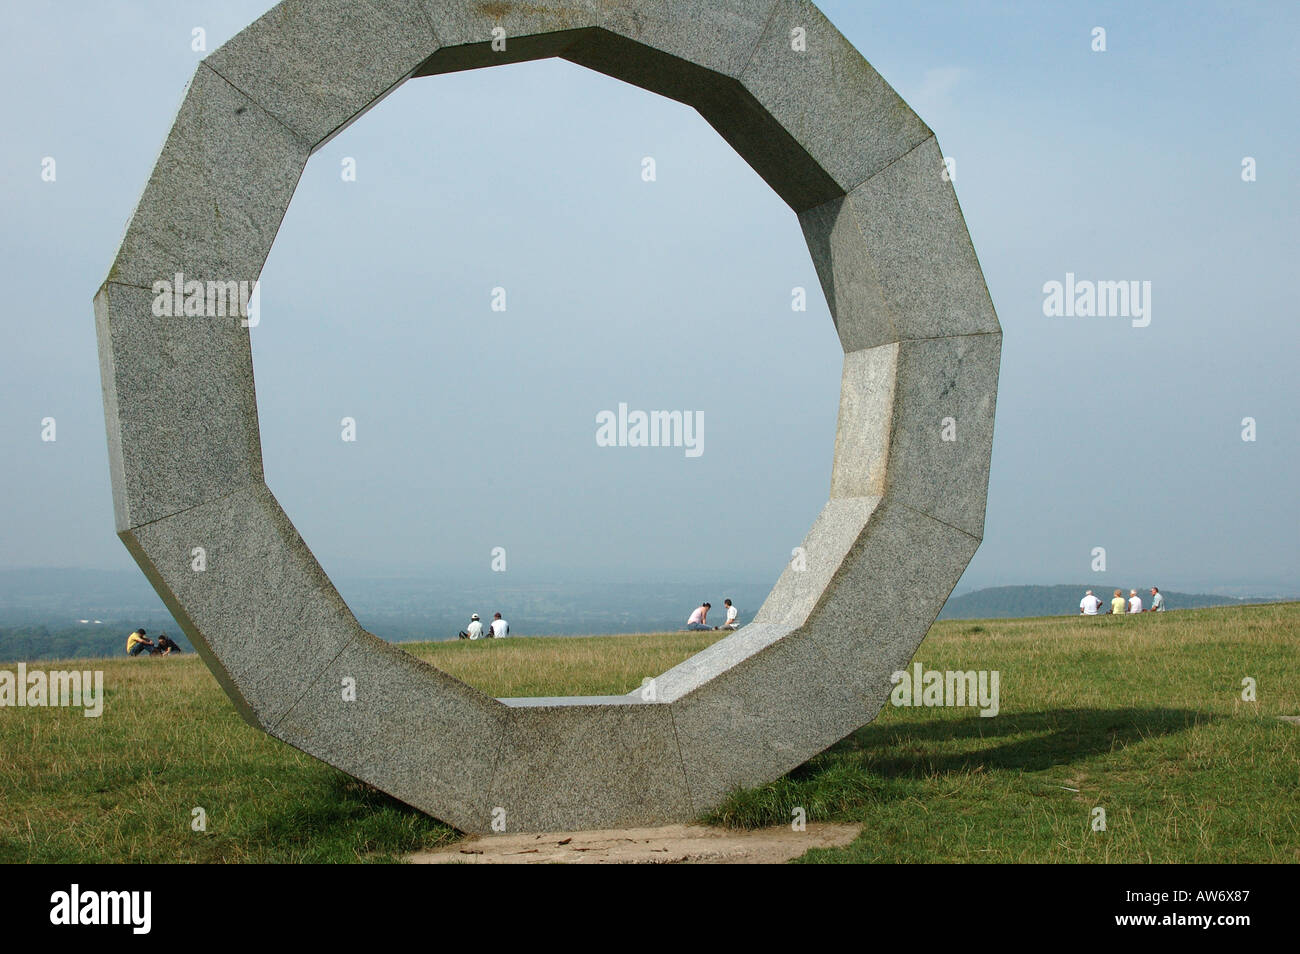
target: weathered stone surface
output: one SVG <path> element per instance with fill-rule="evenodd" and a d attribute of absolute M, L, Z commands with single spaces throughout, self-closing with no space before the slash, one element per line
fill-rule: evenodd
<path fill-rule="evenodd" d="M 260 485 L 235 489 L 222 498 L 119 534 L 203 658 L 220 660 L 219 678 L 233 699 L 247 703 L 243 714 L 261 728 L 270 728 L 298 701 L 336 656 L 363 631 L 269 491 Z M 195 570 L 195 548 L 202 548 L 205 570 Z"/>
<path fill-rule="evenodd" d="M 988 290 L 951 183 L 946 179 L 942 151 L 932 137 L 851 192 L 846 201 L 858 225 L 895 335 L 903 339 L 999 332 L 1000 328 Z"/>
<path fill-rule="evenodd" d="M 465 2 L 461 0 L 420 0 L 427 10 L 441 48 L 413 74 L 423 76 L 527 61 L 560 55 L 587 30 L 594 30 L 597 24 L 597 0 L 530 0 L 526 2 Z"/>
<path fill-rule="evenodd" d="M 435 34 L 443 46 L 489 43 L 494 39 L 493 29 L 504 29 L 507 51 L 511 38 L 558 33 L 597 26 L 598 0 L 539 0 L 487 2 L 466 2 L 462 0 L 421 0 L 429 15 Z"/>
<path fill-rule="evenodd" d="M 861 538 L 854 546 L 801 631 L 827 661 L 827 672 L 836 673 L 836 681 L 854 696 L 856 704 L 848 721 L 860 726 L 874 717 L 889 695 L 891 673 L 906 666 L 978 547 L 979 539 L 900 504 L 889 497 L 875 510 Z"/>
<path fill-rule="evenodd" d="M 898 344 L 891 344 L 846 354 L 843 363 L 841 395 L 830 494 L 832 499 L 847 497 L 879 497 L 884 495 L 897 369 Z"/>
<path fill-rule="evenodd" d="M 992 442 L 1002 335 L 998 333 L 900 342 L 897 389 L 894 404 L 888 478 L 889 497 L 982 539 Z"/>
<path fill-rule="evenodd" d="M 672 704 L 672 714 L 694 810 L 698 814 L 715 806 L 733 790 L 766 783 L 795 768 L 858 727 L 859 702 L 843 687 L 841 675 L 828 669 L 826 661 L 804 635 L 791 635 L 758 651 Z"/>
<path fill-rule="evenodd" d="M 215 499 L 242 485 L 261 484 L 263 474 L 248 329 L 239 317 L 155 317 L 152 292 L 133 286 L 106 283 L 96 296 L 94 304 L 104 398 L 116 526 L 121 531 Z"/>
<path fill-rule="evenodd" d="M 274 736 L 464 830 L 489 830 L 490 815 L 487 798 L 506 721 L 507 707 L 432 666 L 365 632 L 345 647 L 286 714 L 269 729 Z"/>
<path fill-rule="evenodd" d="M 755 653 L 788 635 L 793 629 L 789 626 L 766 623 L 750 623 L 691 657 L 628 694 L 628 699 L 672 703 Z"/>
<path fill-rule="evenodd" d="M 605 30 L 584 31 L 557 55 L 584 66 L 693 107 L 796 212 L 818 206 L 843 193 L 835 181 L 810 157 L 802 145 L 781 126 L 739 82 L 720 73 Z"/>
<path fill-rule="evenodd" d="M 887 309 L 874 262 L 864 240 L 861 225 L 842 194 L 801 213 L 799 219 L 811 256 L 845 352 L 850 353 L 878 347 L 897 341 L 898 335 Z"/>
<path fill-rule="evenodd" d="M 850 548 L 858 538 L 868 519 L 879 502 L 880 497 L 832 498 L 822 510 L 800 547 L 800 552 L 792 556 L 767 599 L 753 619 L 755 624 L 766 623 L 797 627 L 805 621 Z"/>
<path fill-rule="evenodd" d="M 743 85 L 833 179 L 844 193 L 848 192 L 932 135 L 929 129 L 813 4 L 804 0 L 777 0 L 761 39 L 740 78 Z M 800 29 L 807 48 L 795 49 Z"/>
<path fill-rule="evenodd" d="M 752 55 L 776 0 L 599 0 L 599 27 L 646 46 L 732 78 L 738 77 Z"/>
<path fill-rule="evenodd" d="M 284 0 L 211 54 L 204 63 L 316 149 L 407 78 L 437 47 L 428 15 L 419 0 Z"/>
<path fill-rule="evenodd" d="M 487 832 L 500 819 L 508 831 L 638 825 L 684 818 L 714 807 L 731 789 L 773 780 L 872 719 L 889 694 L 889 675 L 907 663 L 969 560 L 982 534 L 1001 332 L 933 136 L 852 47 L 807 0 L 504 0 L 286 0 L 199 67 L 95 308 L 119 534 L 246 719 L 290 743 L 464 829 Z M 363 632 L 263 483 L 248 333 L 238 318 L 162 318 L 150 311 L 155 280 L 255 281 L 309 152 L 404 78 L 544 57 L 560 56 L 694 106 L 798 214 L 846 351 L 830 499 L 753 623 L 625 696 L 494 700 Z M 506 50 L 493 50 L 493 27 L 505 30 Z"/>
<path fill-rule="evenodd" d="M 649 822 L 686 819 L 692 814 L 668 705 L 622 704 L 614 705 L 511 705 L 488 810 L 503 810 L 506 831 L 539 831 L 578 828 L 625 827 Z M 491 818 L 484 818 L 478 829 L 487 830 Z"/>
<path fill-rule="evenodd" d="M 205 65 L 199 65 L 129 225 L 107 281 L 150 288 L 159 280 L 172 281 L 179 271 L 189 280 L 255 283 L 310 153 L 310 145 Z"/>

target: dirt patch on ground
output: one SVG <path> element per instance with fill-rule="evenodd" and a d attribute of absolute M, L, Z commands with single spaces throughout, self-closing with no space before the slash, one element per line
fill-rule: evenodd
<path fill-rule="evenodd" d="M 809 823 L 805 831 L 793 831 L 788 827 L 741 831 L 694 825 L 673 825 L 664 827 L 558 833 L 476 836 L 446 848 L 409 856 L 411 863 L 434 864 L 537 864 L 541 863 L 582 864 L 675 864 L 742 863 L 765 864 L 783 863 L 800 856 L 812 848 L 845 846 L 861 833 L 862 824 L 830 824 Z"/>

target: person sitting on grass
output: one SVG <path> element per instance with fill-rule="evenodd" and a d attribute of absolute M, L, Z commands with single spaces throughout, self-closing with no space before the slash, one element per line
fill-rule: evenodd
<path fill-rule="evenodd" d="M 695 631 L 712 630 L 716 628 L 707 625 L 707 615 L 711 607 L 711 603 L 705 602 L 698 606 L 690 616 L 685 629 Z"/>
<path fill-rule="evenodd" d="M 1143 604 L 1135 589 L 1131 589 L 1128 604 L 1130 613 L 1141 613 L 1143 610 Z"/>
<path fill-rule="evenodd" d="M 1097 615 L 1102 603 L 1093 593 L 1089 588 L 1080 603 L 1080 613 L 1083 615 Z"/>
<path fill-rule="evenodd" d="M 146 637 L 145 630 L 142 628 L 135 631 L 129 635 L 126 644 L 127 655 L 136 656 L 143 654 L 152 654 L 154 643 Z"/>
<path fill-rule="evenodd" d="M 1121 590 L 1117 589 L 1114 592 L 1114 596 L 1111 602 L 1111 615 L 1121 615 L 1125 614 L 1127 604 L 1122 595 Z"/>
<path fill-rule="evenodd" d="M 503 619 L 501 613 L 497 612 L 494 616 L 493 620 L 490 625 L 489 638 L 505 638 L 509 632 L 509 623 Z"/>
<path fill-rule="evenodd" d="M 152 654 L 164 656 L 174 654 L 179 654 L 183 652 L 180 646 L 173 640 L 168 637 L 165 633 L 161 633 L 158 640 L 157 646 Z"/>
<path fill-rule="evenodd" d="M 729 598 L 724 600 L 724 604 L 726 608 L 726 618 L 722 628 L 733 630 L 739 627 L 737 620 L 738 614 L 738 610 Z"/>
<path fill-rule="evenodd" d="M 1158 587 L 1153 586 L 1150 591 L 1152 599 L 1149 611 L 1156 612 L 1161 612 L 1165 611 L 1165 603 L 1163 594 L 1159 592 Z"/>
<path fill-rule="evenodd" d="M 462 631 L 458 634 L 460 639 L 465 639 L 476 640 L 482 637 L 483 633 L 483 627 L 478 614 L 474 612 L 471 616 L 471 620 L 466 630 Z"/>

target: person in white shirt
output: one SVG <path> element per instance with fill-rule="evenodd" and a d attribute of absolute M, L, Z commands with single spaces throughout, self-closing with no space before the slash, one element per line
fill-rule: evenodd
<path fill-rule="evenodd" d="M 1092 590 L 1089 589 L 1080 603 L 1080 611 L 1082 615 L 1097 615 L 1102 602 L 1094 595 Z"/>
<path fill-rule="evenodd" d="M 503 638 L 507 636 L 509 632 L 509 626 L 508 622 L 504 620 L 499 612 L 494 614 L 493 622 L 490 625 L 490 638 Z"/>
<path fill-rule="evenodd" d="M 466 630 L 459 633 L 459 638 L 466 639 L 476 640 L 482 637 L 483 633 L 483 627 L 478 613 L 471 614 L 471 620 Z"/>
<path fill-rule="evenodd" d="M 1143 609 L 1142 601 L 1137 594 L 1135 589 L 1131 589 L 1128 604 L 1129 606 L 1128 613 L 1141 613 Z"/>
<path fill-rule="evenodd" d="M 737 616 L 739 612 L 730 599 L 724 599 L 724 604 L 726 608 L 726 617 L 723 628 L 730 629 L 734 629 L 738 628 Z"/>
<path fill-rule="evenodd" d="M 1159 592 L 1158 588 L 1153 586 L 1151 589 L 1152 600 L 1150 610 L 1156 612 L 1165 611 L 1165 601 L 1163 595 Z"/>

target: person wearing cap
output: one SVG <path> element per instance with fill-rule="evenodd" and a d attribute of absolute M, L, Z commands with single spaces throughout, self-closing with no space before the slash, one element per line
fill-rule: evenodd
<path fill-rule="evenodd" d="M 471 616 L 471 620 L 466 630 L 459 633 L 459 638 L 464 639 L 476 640 L 481 638 L 483 634 L 483 627 L 478 614 L 474 612 Z"/>
<path fill-rule="evenodd" d="M 1090 588 L 1080 603 L 1080 611 L 1082 615 L 1098 615 L 1099 608 L 1102 604 L 1101 600 L 1096 597 Z"/>
<path fill-rule="evenodd" d="M 489 638 L 503 638 L 507 636 L 509 632 L 509 623 L 503 619 L 501 613 L 496 612 L 490 626 Z"/>

